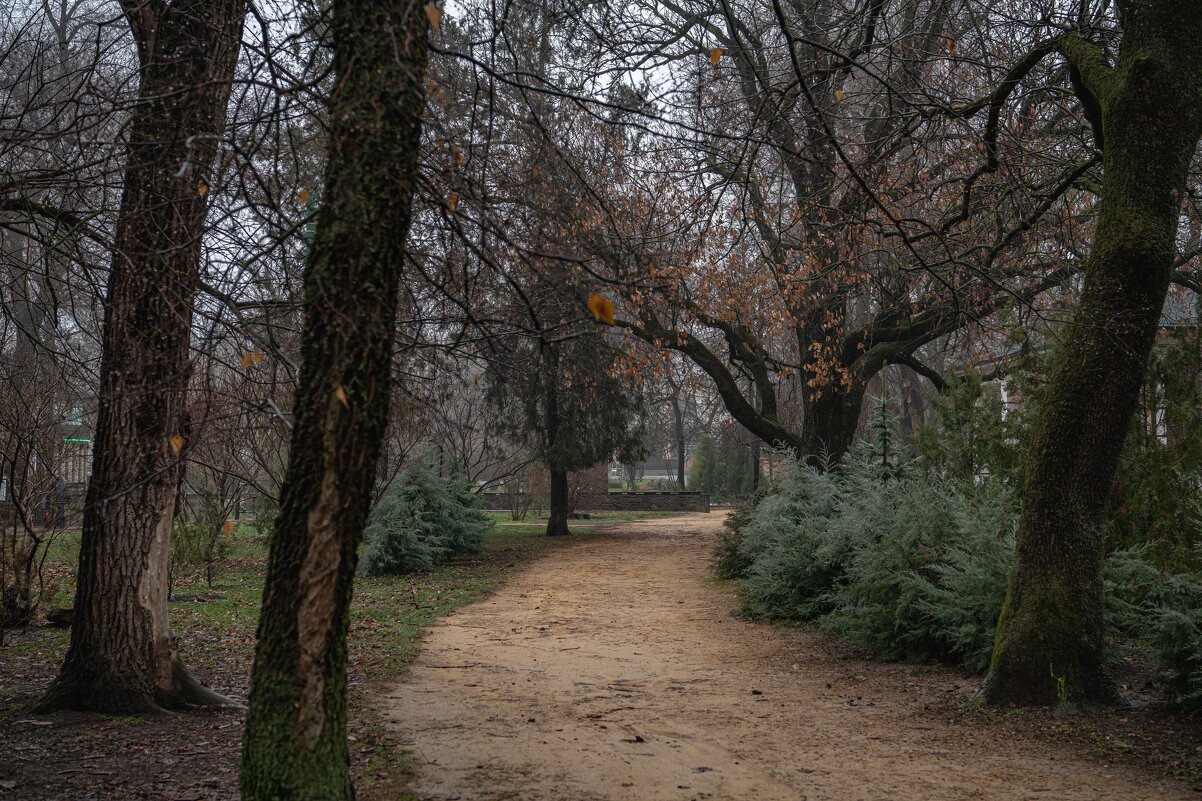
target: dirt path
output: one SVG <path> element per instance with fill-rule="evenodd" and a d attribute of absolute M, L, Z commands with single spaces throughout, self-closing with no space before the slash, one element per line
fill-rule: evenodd
<path fill-rule="evenodd" d="M 389 697 L 389 717 L 415 756 L 415 792 L 422 799 L 554 801 L 696 799 L 736 801 L 963 801 L 967 799 L 1044 799 L 1093 801 L 1198 798 L 1183 785 L 1158 781 L 1072 757 L 1040 743 L 1003 739 L 984 731 L 939 720 L 922 709 L 934 690 L 920 682 L 906 683 L 904 670 L 866 678 L 861 662 L 835 659 L 820 634 L 744 622 L 730 615 L 736 603 L 730 589 L 711 580 L 706 564 L 722 517 L 712 513 L 633 524 L 604 539 L 559 549 L 513 579 L 496 594 L 447 618 L 431 632 L 406 679 Z"/>

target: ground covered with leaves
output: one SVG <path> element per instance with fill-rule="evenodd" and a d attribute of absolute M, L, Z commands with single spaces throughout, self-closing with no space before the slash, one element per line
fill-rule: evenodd
<path fill-rule="evenodd" d="M 37 627 L 7 632 L 0 653 L 0 799 L 83 801 L 92 799 L 164 799 L 168 801 L 218 801 L 237 798 L 237 771 L 243 715 L 241 710 L 199 710 L 148 717 L 120 717 L 92 714 L 35 715 L 29 710 L 56 674 L 68 644 L 67 630 Z M 359 577 L 356 585 L 350 637 L 349 693 L 352 764 L 360 799 L 401 798 L 408 768 L 378 717 L 375 701 L 381 688 L 397 678 L 413 654 L 422 631 L 442 615 L 478 598 L 505 582 L 506 576 L 543 551 L 595 535 L 598 526 L 641 516 L 629 513 L 607 513 L 575 526 L 576 537 L 553 539 L 542 536 L 543 526 L 537 519 L 516 524 L 500 517 L 479 555 L 459 557 L 428 572 L 399 577 Z M 240 529 L 214 568 L 212 585 L 206 581 L 204 564 L 177 564 L 173 569 L 172 624 L 186 662 L 210 687 L 233 698 L 246 699 L 266 557 L 266 540 L 246 526 Z M 47 580 L 56 587 L 53 603 L 70 604 L 79 536 L 67 534 L 57 542 L 47 565 Z"/>

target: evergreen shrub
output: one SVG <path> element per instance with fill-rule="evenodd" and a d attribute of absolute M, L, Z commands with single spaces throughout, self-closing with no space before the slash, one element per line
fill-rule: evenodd
<path fill-rule="evenodd" d="M 1157 565 L 1152 545 L 1143 544 L 1114 552 L 1106 562 L 1106 619 L 1108 631 L 1137 640 L 1147 638 L 1155 650 L 1163 684 L 1170 701 L 1181 709 L 1195 714 L 1202 713 L 1202 573 L 1195 571 L 1172 572 Z"/>
<path fill-rule="evenodd" d="M 742 577 L 750 566 L 750 562 L 742 555 L 741 546 L 743 529 L 755 518 L 757 504 L 763 499 L 758 495 L 753 495 L 735 507 L 724 523 L 712 562 L 713 569 L 720 578 L 735 579 Z"/>
<path fill-rule="evenodd" d="M 850 545 L 847 540 L 848 528 L 840 526 L 840 513 L 845 497 L 845 487 L 831 474 L 803 468 L 792 470 L 778 482 L 778 491 L 764 498 L 757 506 L 752 520 L 742 528 L 737 557 L 747 566 L 742 575 L 742 586 L 747 599 L 746 613 L 779 619 L 800 621 L 813 619 L 829 609 L 829 594 L 834 582 L 843 572 Z"/>
<path fill-rule="evenodd" d="M 1180 709 L 1195 714 L 1202 714 L 1202 610 L 1196 600 L 1192 607 L 1162 607 L 1157 610 L 1152 638 L 1157 649 L 1160 667 L 1163 672 L 1165 686 L 1171 701 Z M 1202 583 L 1197 582 L 1200 577 L 1195 574 L 1194 591 L 1202 589 Z"/>
<path fill-rule="evenodd" d="M 453 555 L 478 552 L 482 546 L 484 534 L 494 526 L 467 481 L 460 476 L 439 477 L 423 464 L 403 472 L 371 514 L 366 528 L 361 570 L 369 576 L 396 575 L 431 569 L 438 561 Z"/>
<path fill-rule="evenodd" d="M 849 551 L 845 569 L 830 593 L 832 607 L 822 625 L 879 658 L 906 661 L 935 658 L 980 671 L 987 667 L 1013 558 L 1015 518 L 1008 493 L 999 485 L 986 485 L 970 495 L 951 484 L 924 481 L 914 476 L 885 484 L 876 493 L 859 495 L 845 504 L 844 527 L 864 532 Z"/>
<path fill-rule="evenodd" d="M 907 661 L 937 659 L 983 673 L 988 667 L 996 626 L 1012 565 L 1019 509 L 1011 491 L 1001 481 L 965 482 L 931 477 L 902 465 L 876 463 L 866 450 L 834 470 L 821 472 L 805 467 L 791 469 L 768 494 L 732 514 L 714 560 L 719 574 L 740 580 L 747 614 L 785 621 L 815 621 L 878 658 Z M 1151 546 L 1141 545 L 1112 552 L 1105 564 L 1106 621 L 1109 635 L 1129 638 L 1155 648 L 1169 696 L 1183 709 L 1202 712 L 1202 572 L 1171 572 L 1158 565 Z"/>

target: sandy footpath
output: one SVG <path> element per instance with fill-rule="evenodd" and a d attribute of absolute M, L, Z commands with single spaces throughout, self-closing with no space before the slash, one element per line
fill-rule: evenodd
<path fill-rule="evenodd" d="M 693 799 L 768 801 L 963 801 L 967 799 L 1126 801 L 1197 798 L 1187 787 L 1073 757 L 1047 744 L 1009 739 L 937 718 L 923 709 L 934 691 L 929 682 L 907 681 L 905 670 L 871 671 L 855 660 L 839 659 L 820 633 L 744 622 L 730 613 L 737 604 L 730 587 L 712 580 L 707 564 L 722 517 L 715 513 L 633 523 L 604 538 L 558 549 L 514 577 L 497 593 L 444 619 L 430 632 L 406 679 L 385 698 L 389 719 L 414 757 L 414 792 L 422 799 L 555 801 Z"/>

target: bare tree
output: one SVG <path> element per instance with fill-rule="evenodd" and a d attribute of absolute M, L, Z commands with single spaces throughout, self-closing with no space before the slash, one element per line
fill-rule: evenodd
<path fill-rule="evenodd" d="M 191 703 L 227 703 L 192 677 L 179 658 L 167 617 L 167 578 L 170 533 L 187 440 L 184 412 L 190 370 L 189 347 L 212 165 L 224 124 L 241 34 L 245 0 L 164 3 L 151 0 L 122 6 L 136 42 L 140 66 L 139 103 L 133 113 L 119 215 L 106 294 L 95 461 L 87 496 L 70 648 L 60 674 L 39 704 L 42 709 L 70 708 L 130 712 Z"/>

